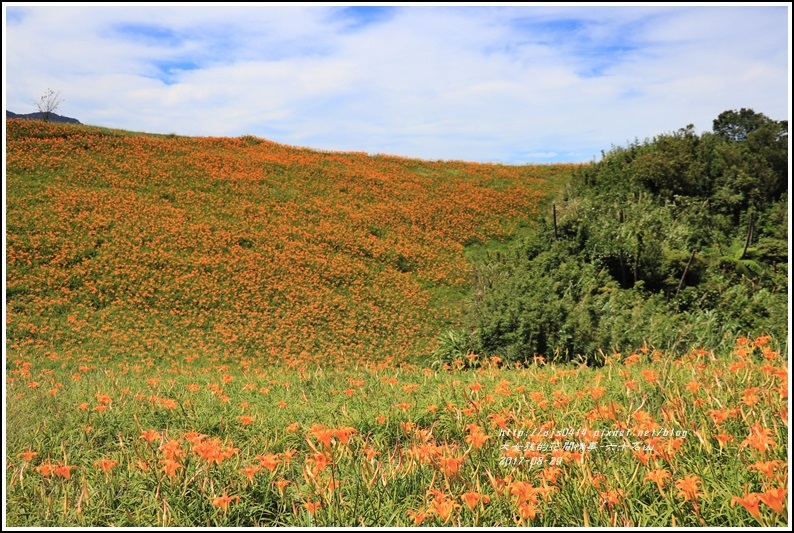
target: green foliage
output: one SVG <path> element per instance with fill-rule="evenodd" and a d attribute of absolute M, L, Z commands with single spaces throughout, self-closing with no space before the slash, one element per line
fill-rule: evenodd
<path fill-rule="evenodd" d="M 466 357 L 473 353 L 472 339 L 469 333 L 463 329 L 453 329 L 445 332 L 438 337 L 438 345 L 433 354 L 437 367 L 445 364 L 461 366 L 468 366 L 471 361 Z"/>
<path fill-rule="evenodd" d="M 601 352 L 628 350 L 644 345 L 681 352 L 698 345 L 720 346 L 735 335 L 787 334 L 787 163 L 787 121 L 776 122 L 759 113 L 746 109 L 722 113 L 714 123 L 714 133 L 695 134 L 691 125 L 670 134 L 612 149 L 596 164 L 575 170 L 570 185 L 559 193 L 557 208 L 557 241 L 549 221 L 542 222 L 533 234 L 503 253 L 489 255 L 476 266 L 469 346 L 483 354 L 497 354 L 511 361 L 527 361 L 537 354 L 568 360 L 581 357 L 596 363 Z"/>

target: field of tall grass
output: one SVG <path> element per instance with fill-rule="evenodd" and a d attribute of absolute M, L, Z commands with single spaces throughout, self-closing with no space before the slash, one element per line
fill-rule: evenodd
<path fill-rule="evenodd" d="M 451 362 L 433 360 L 439 333 L 459 324 L 471 278 L 466 254 L 496 246 L 520 232 L 570 173 L 570 166 L 504 166 L 324 152 L 283 146 L 257 138 L 192 138 L 136 134 L 83 126 L 12 120 L 7 121 L 5 438 L 6 526 L 784 526 L 788 524 L 788 368 L 785 339 L 740 337 L 727 352 L 697 346 L 680 358 L 643 345 L 630 353 L 605 354 L 600 368 L 536 361 L 509 365 L 493 354 L 469 354 Z"/>

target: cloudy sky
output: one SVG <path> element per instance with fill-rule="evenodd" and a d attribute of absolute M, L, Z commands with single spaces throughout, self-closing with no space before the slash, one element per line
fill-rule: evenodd
<path fill-rule="evenodd" d="M 37 111 L 33 101 L 51 87 L 65 99 L 58 112 L 87 124 L 139 131 L 188 135 L 236 136 L 250 134 L 287 144 L 327 150 L 363 151 L 424 158 L 513 163 L 576 162 L 598 159 L 602 150 L 694 124 L 697 131 L 710 130 L 712 120 L 723 110 L 750 107 L 777 120 L 790 118 L 790 13 L 788 4 L 705 6 L 580 6 L 528 5 L 435 7 L 427 5 L 386 5 L 374 7 L 266 5 L 82 6 L 43 6 L 3 3 L 4 101 L 6 109 L 20 114 Z"/>

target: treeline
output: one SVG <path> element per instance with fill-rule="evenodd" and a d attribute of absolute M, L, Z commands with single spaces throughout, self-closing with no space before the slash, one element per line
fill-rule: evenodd
<path fill-rule="evenodd" d="M 507 361 L 530 360 L 536 355 L 563 360 L 583 359 L 596 364 L 603 353 L 651 347 L 680 353 L 702 345 L 711 349 L 735 342 L 736 336 L 768 334 L 779 339 L 787 338 L 788 291 L 788 122 L 776 121 L 750 109 L 723 112 L 713 123 L 713 130 L 697 136 L 692 126 L 624 147 L 613 147 L 597 164 L 578 168 L 534 233 L 504 251 L 491 252 L 474 266 L 474 284 L 468 326 L 443 335 L 436 356 L 445 361 L 464 357 L 468 352 L 500 356 Z"/>

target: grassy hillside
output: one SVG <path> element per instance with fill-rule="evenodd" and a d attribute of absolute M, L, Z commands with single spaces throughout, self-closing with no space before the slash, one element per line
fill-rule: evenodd
<path fill-rule="evenodd" d="M 236 358 L 242 356 L 313 359 L 330 364 L 345 359 L 398 359 L 429 352 L 439 332 L 460 320 L 460 302 L 471 281 L 464 248 L 504 240 L 535 213 L 540 201 L 570 175 L 571 166 L 512 166 L 430 161 L 353 153 L 333 153 L 290 147 L 256 138 L 195 138 L 147 135 L 82 126 L 7 120 L 7 331 L 9 352 L 86 351 L 104 356 L 204 352 Z"/>

